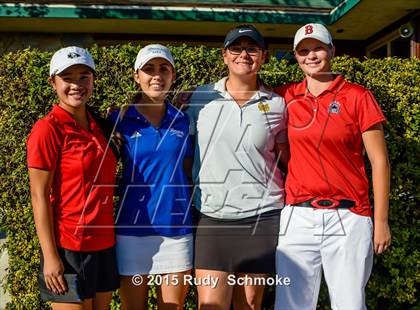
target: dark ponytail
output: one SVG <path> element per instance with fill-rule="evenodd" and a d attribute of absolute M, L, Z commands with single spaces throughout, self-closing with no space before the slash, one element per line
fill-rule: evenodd
<path fill-rule="evenodd" d="M 101 130 L 108 142 L 116 158 L 119 159 L 120 157 L 120 150 L 115 144 L 112 138 L 113 130 L 113 125 L 111 121 L 109 119 L 102 117 L 100 113 L 98 108 L 86 105 L 87 110 Z"/>

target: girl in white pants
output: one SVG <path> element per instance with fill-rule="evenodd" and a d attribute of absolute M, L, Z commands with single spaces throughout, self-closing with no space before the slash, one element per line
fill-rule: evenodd
<path fill-rule="evenodd" d="M 290 277 L 290 285 L 276 287 L 276 309 L 299 310 L 316 309 L 322 269 L 326 280 L 333 309 L 365 309 L 365 288 L 372 269 L 373 252 L 380 254 L 390 246 L 391 236 L 388 224 L 388 203 L 390 172 L 382 125 L 385 119 L 373 95 L 362 86 L 346 82 L 342 76 L 331 73 L 331 60 L 335 51 L 330 34 L 324 26 L 319 24 L 307 24 L 298 30 L 294 39 L 295 58 L 305 75 L 304 81 L 279 87 L 275 90 L 286 99 L 289 114 L 288 137 L 290 148 L 290 157 L 286 182 L 286 206 L 282 211 L 276 259 L 276 269 L 279 277 Z M 368 181 L 364 164 L 365 150 L 371 163 L 374 195 L 374 225 L 371 219 L 372 212 L 369 200 Z"/>

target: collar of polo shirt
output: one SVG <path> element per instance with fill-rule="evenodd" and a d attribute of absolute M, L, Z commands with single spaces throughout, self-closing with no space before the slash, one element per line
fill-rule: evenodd
<path fill-rule="evenodd" d="M 169 100 L 165 100 L 166 107 L 166 111 L 164 117 L 164 118 L 168 118 L 171 120 L 178 117 L 182 117 L 184 115 L 182 111 L 174 107 Z M 133 118 L 137 118 L 141 115 L 141 118 L 139 118 L 145 122 L 148 122 L 141 113 L 138 112 L 133 103 L 132 105 L 130 105 L 127 111 L 124 116 L 124 117 Z"/>
<path fill-rule="evenodd" d="M 255 94 L 251 97 L 250 101 L 257 99 L 259 100 L 264 98 L 265 99 L 269 99 L 269 101 L 272 97 L 273 93 L 266 88 L 263 84 L 261 84 L 259 89 L 256 94 Z M 218 91 L 225 98 L 231 98 L 226 89 L 226 82 L 228 78 L 229 77 L 225 77 L 215 83 L 214 88 L 214 90 Z"/>

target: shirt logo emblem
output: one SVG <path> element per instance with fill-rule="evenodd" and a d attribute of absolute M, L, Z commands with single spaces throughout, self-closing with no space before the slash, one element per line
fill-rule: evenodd
<path fill-rule="evenodd" d="M 270 111 L 270 107 L 268 103 L 264 103 L 260 102 L 258 104 L 258 108 L 260 112 L 266 113 Z"/>
<path fill-rule="evenodd" d="M 340 112 L 340 103 L 337 101 L 333 101 L 330 105 L 328 109 L 328 112 L 331 113 L 339 114 Z"/>
<path fill-rule="evenodd" d="M 137 138 L 142 136 L 141 133 L 140 133 L 137 131 L 135 131 L 131 136 L 130 138 Z"/>
<path fill-rule="evenodd" d="M 81 57 L 80 54 L 73 52 L 70 53 L 66 56 L 71 59 Z"/>
<path fill-rule="evenodd" d="M 170 129 L 169 132 L 170 134 L 175 135 L 179 138 L 183 138 L 184 136 L 184 132 L 183 132 L 179 130 L 174 129 Z"/>

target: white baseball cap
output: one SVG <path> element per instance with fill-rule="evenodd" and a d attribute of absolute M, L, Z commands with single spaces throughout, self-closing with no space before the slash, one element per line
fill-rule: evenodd
<path fill-rule="evenodd" d="M 155 58 L 162 58 L 168 61 L 172 66 L 175 70 L 175 67 L 174 60 L 170 51 L 168 48 L 160 44 L 151 44 L 146 46 L 139 51 L 137 56 L 136 58 L 135 65 L 134 67 L 135 71 L 142 68 L 147 62 Z"/>
<path fill-rule="evenodd" d="M 66 47 L 61 49 L 56 52 L 51 59 L 50 64 L 50 76 L 58 74 L 62 72 L 69 67 L 75 65 L 79 64 L 86 65 L 94 71 L 96 71 L 94 61 L 90 53 L 86 50 L 82 48 L 74 46 L 69 46 L 71 47 Z"/>
<path fill-rule="evenodd" d="M 293 50 L 295 50 L 299 43 L 303 40 L 308 38 L 312 38 L 320 41 L 323 43 L 328 45 L 332 45 L 332 38 L 330 33 L 326 27 L 324 25 L 316 23 L 310 23 L 301 27 L 296 33 L 294 39 Z"/>

